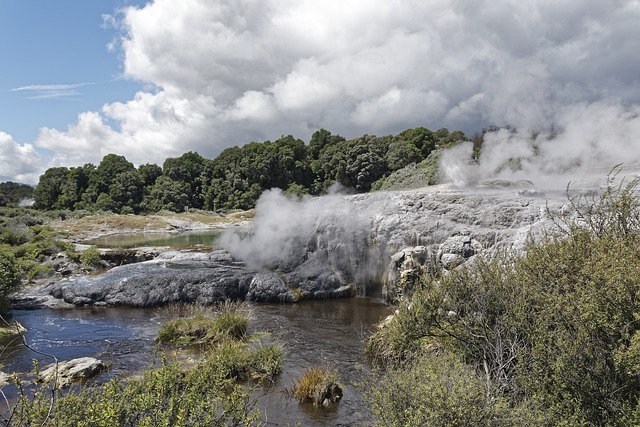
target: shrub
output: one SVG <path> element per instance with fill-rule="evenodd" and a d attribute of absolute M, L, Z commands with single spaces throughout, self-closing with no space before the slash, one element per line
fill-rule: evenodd
<path fill-rule="evenodd" d="M 369 355 L 388 364 L 410 367 L 408 360 L 423 360 L 426 348 L 454 356 L 482 375 L 487 383 L 486 405 L 496 401 L 506 402 L 509 419 L 528 419 L 529 425 L 602 426 L 635 424 L 640 404 L 640 254 L 640 200 L 637 179 L 626 185 L 610 183 L 600 197 L 589 199 L 580 196 L 569 199 L 575 214 L 555 219 L 559 231 L 529 245 L 524 255 L 518 258 L 502 256 L 490 261 L 478 259 L 472 265 L 443 274 L 426 277 L 421 288 L 400 308 L 392 321 L 370 338 L 367 349 Z"/>
<path fill-rule="evenodd" d="M 497 405 L 488 405 L 486 398 L 487 383 L 478 377 L 473 369 L 451 354 L 441 354 L 431 353 L 423 356 L 417 361 L 406 366 L 399 366 L 390 370 L 380 378 L 371 379 L 369 391 L 365 394 L 370 402 L 372 410 L 379 426 L 463 426 L 476 427 L 490 425 L 499 415 L 495 413 Z"/>
<path fill-rule="evenodd" d="M 337 402 L 341 399 L 343 394 L 342 389 L 338 381 L 338 371 L 325 367 L 308 368 L 300 379 L 293 387 L 291 391 L 292 396 L 302 403 L 306 402 L 311 403 L 315 406 L 321 405 L 326 406 Z"/>
<path fill-rule="evenodd" d="M 219 366 L 206 360 L 196 368 L 184 374 L 177 363 L 164 363 L 160 368 L 147 370 L 140 379 L 133 379 L 125 382 L 114 380 L 96 389 L 85 388 L 76 392 L 72 391 L 58 396 L 52 402 L 48 383 L 37 385 L 32 397 L 23 393 L 13 410 L 11 426 L 44 425 L 54 427 L 83 426 L 102 427 L 173 426 L 177 427 L 198 426 L 247 426 L 258 425 L 260 414 L 250 396 L 250 391 L 226 376 Z M 24 390 L 18 381 L 20 390 Z"/>
<path fill-rule="evenodd" d="M 102 261 L 101 257 L 100 252 L 97 248 L 92 246 L 81 253 L 80 258 L 81 263 L 86 267 L 97 267 L 101 265 Z"/>

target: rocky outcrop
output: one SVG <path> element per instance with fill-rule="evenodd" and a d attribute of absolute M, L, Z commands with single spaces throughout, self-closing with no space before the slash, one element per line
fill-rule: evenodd
<path fill-rule="evenodd" d="M 74 383 L 86 380 L 104 371 L 107 367 L 104 363 L 97 359 L 90 357 L 84 357 L 62 362 L 56 363 L 43 370 L 40 375 L 40 381 L 53 381 L 55 388 L 59 389 L 68 387 Z"/>
<path fill-rule="evenodd" d="M 281 272 L 248 269 L 244 264 L 234 260 L 227 251 L 219 250 L 208 254 L 202 254 L 189 258 L 183 253 L 166 254 L 164 259 L 116 267 L 101 275 L 78 277 L 46 285 L 38 289 L 32 288 L 25 293 L 13 295 L 14 305 L 24 308 L 42 305 L 52 305 L 53 301 L 45 297 L 38 297 L 33 294 L 45 294 L 65 303 L 77 306 L 110 306 L 153 307 L 179 303 L 191 303 L 208 305 L 227 300 L 246 300 L 264 302 L 293 302 L 304 299 L 334 298 L 354 295 L 354 286 L 343 277 L 328 271 L 312 270 Z"/>
<path fill-rule="evenodd" d="M 115 268 L 103 275 L 70 279 L 45 286 L 38 292 L 75 305 L 120 305 L 147 307 L 182 302 L 209 304 L 228 299 L 276 302 L 293 302 L 301 299 L 345 297 L 357 294 L 378 295 L 382 293 L 391 302 L 411 290 L 421 273 L 431 265 L 438 265 L 446 270 L 455 268 L 481 254 L 490 256 L 499 251 L 523 251 L 529 239 L 536 238 L 550 225 L 549 214 L 563 215 L 564 195 L 530 191 L 525 194 L 507 186 L 505 190 L 472 189 L 463 191 L 440 187 L 412 191 L 380 192 L 351 196 L 328 196 L 300 201 L 289 199 L 277 191 L 266 192 L 258 203 L 252 229 L 244 238 L 230 232 L 221 239 L 227 250 L 205 254 L 183 253 L 164 253 L 154 260 Z"/>

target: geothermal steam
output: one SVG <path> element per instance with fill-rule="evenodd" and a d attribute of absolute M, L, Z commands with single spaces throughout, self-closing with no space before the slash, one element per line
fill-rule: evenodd
<path fill-rule="evenodd" d="M 564 189 L 569 182 L 581 181 L 587 186 L 602 181 L 603 176 L 615 166 L 620 164 L 630 173 L 640 168 L 640 106 L 626 107 L 609 101 L 596 103 L 573 105 L 562 110 L 557 116 L 557 123 L 552 131 L 539 133 L 528 129 L 507 130 L 503 129 L 485 134 L 483 146 L 479 162 L 471 160 L 471 144 L 464 144 L 444 153 L 440 166 L 448 180 L 458 187 L 465 187 L 494 177 L 511 180 L 529 180 L 540 189 Z"/>
<path fill-rule="evenodd" d="M 367 270 L 364 264 L 368 257 L 367 251 L 371 219 L 367 213 L 358 209 L 357 203 L 348 202 L 343 195 L 333 194 L 321 197 L 300 199 L 284 195 L 280 189 L 273 189 L 264 192 L 258 200 L 251 231 L 247 236 L 242 237 L 232 231 L 224 233 L 219 242 L 235 257 L 245 262 L 249 268 L 288 271 L 307 263 L 310 268 L 319 268 L 322 263 L 324 268 L 343 271 L 355 278 Z M 307 258 L 313 253 L 313 259 Z"/>

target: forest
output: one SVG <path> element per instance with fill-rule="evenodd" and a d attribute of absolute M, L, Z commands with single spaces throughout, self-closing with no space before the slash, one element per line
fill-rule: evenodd
<path fill-rule="evenodd" d="M 275 141 L 254 142 L 225 149 L 214 159 L 207 159 L 195 152 L 188 152 L 176 158 L 167 158 L 162 165 L 146 164 L 136 167 L 123 156 L 107 154 L 97 166 L 90 164 L 74 167 L 54 167 L 45 171 L 33 193 L 36 208 L 44 210 L 67 210 L 108 211 L 123 214 L 149 213 L 164 210 L 180 212 L 190 209 L 221 211 L 252 208 L 263 190 L 279 188 L 289 194 L 300 195 L 323 195 L 334 182 L 360 193 L 385 187 L 385 179 L 408 166 L 426 162 L 437 170 L 437 161 L 426 161 L 440 149 L 469 139 L 463 132 L 444 129 L 433 131 L 423 127 L 406 130 L 394 136 L 365 135 L 349 140 L 323 129 L 314 132 L 308 144 L 290 135 L 281 137 Z M 424 185 L 435 183 L 432 172 Z"/>

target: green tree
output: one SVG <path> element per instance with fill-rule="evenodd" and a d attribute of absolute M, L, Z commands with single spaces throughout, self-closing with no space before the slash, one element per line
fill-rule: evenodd
<path fill-rule="evenodd" d="M 411 143 L 403 141 L 398 141 L 390 143 L 386 156 L 386 161 L 388 166 L 391 171 L 395 171 L 413 163 L 418 163 L 423 159 L 421 151 L 416 146 Z"/>
<path fill-rule="evenodd" d="M 136 170 L 132 170 L 118 174 L 111 184 L 109 191 L 109 195 L 114 204 L 115 212 L 123 212 L 127 207 L 126 211 L 133 213 L 138 211 L 140 203 L 142 202 L 143 196 L 143 183 L 142 179 Z"/>
<path fill-rule="evenodd" d="M 177 158 L 170 158 L 166 159 L 163 165 L 163 176 L 177 183 L 186 184 L 181 186 L 188 199 L 185 206 L 196 208 L 202 208 L 204 204 L 203 179 L 203 174 L 205 170 L 206 160 L 196 152 L 188 152 Z"/>
<path fill-rule="evenodd" d="M 339 135 L 334 135 L 329 131 L 325 129 L 321 129 L 313 133 L 308 148 L 308 155 L 311 160 L 317 160 L 323 150 L 331 146 L 346 140 L 345 138 Z"/>
<path fill-rule="evenodd" d="M 81 167 L 73 167 L 69 169 L 61 189 L 61 193 L 58 199 L 58 204 L 60 208 L 69 209 L 74 209 L 78 208 L 83 195 L 86 190 L 89 186 L 89 181 L 91 174 L 95 171 L 95 166 L 91 164 L 86 164 Z"/>
<path fill-rule="evenodd" d="M 364 135 L 364 136 L 332 145 L 323 150 L 317 160 L 313 161 L 311 166 L 316 178 L 313 189 L 317 192 L 325 191 L 334 182 L 340 183 L 346 187 L 353 188 L 361 192 L 370 191 L 372 183 L 390 172 L 385 158 L 391 137 L 380 138 L 372 135 Z"/>
<path fill-rule="evenodd" d="M 429 129 L 422 127 L 417 127 L 419 128 L 408 129 L 398 134 L 396 138 L 399 140 L 407 142 L 413 145 L 421 151 L 423 158 L 426 158 L 436 147 L 436 135 Z"/>
<path fill-rule="evenodd" d="M 112 211 L 118 214 L 126 206 L 128 211 L 138 211 L 143 193 L 143 182 L 134 165 L 123 156 L 112 154 L 107 154 L 95 170 L 91 174 L 89 178 L 89 186 L 82 196 L 81 205 L 87 208 Z"/>
<path fill-rule="evenodd" d="M 187 182 L 173 180 L 166 176 L 160 176 L 150 191 L 150 199 L 148 209 L 156 211 L 161 210 L 167 210 L 175 212 L 182 212 L 189 206 L 190 200 L 190 194 L 191 188 Z"/>
<path fill-rule="evenodd" d="M 290 185 L 296 184 L 308 189 L 311 182 L 311 174 L 307 159 L 307 151 L 304 142 L 289 135 L 282 137 L 274 142 L 268 141 L 261 143 L 253 142 L 244 146 L 228 148 L 207 165 L 205 173 L 205 208 L 210 209 L 247 209 L 253 207 L 260 194 L 266 189 L 275 188 L 287 189 Z"/>
<path fill-rule="evenodd" d="M 151 187 L 162 174 L 162 168 L 155 164 L 143 164 L 138 167 L 138 172 L 143 182 L 145 188 Z"/>
<path fill-rule="evenodd" d="M 13 254 L 9 252 L 0 251 L 0 314 L 5 314 L 9 307 L 8 295 L 16 289 L 21 284 L 19 269 Z"/>
<path fill-rule="evenodd" d="M 60 207 L 58 199 L 63 192 L 64 187 L 69 169 L 65 167 L 48 168 L 44 174 L 40 176 L 38 184 L 34 192 L 34 196 L 35 208 L 48 210 L 61 208 Z"/>

